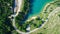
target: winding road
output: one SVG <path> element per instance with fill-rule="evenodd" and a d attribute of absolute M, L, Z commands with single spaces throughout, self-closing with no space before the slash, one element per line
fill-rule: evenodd
<path fill-rule="evenodd" d="M 13 17 L 12 22 L 12 24 L 16 31 L 20 34 L 25 34 L 25 32 L 20 32 L 22 31 L 18 30 L 15 24 L 15 17 L 18 16 L 19 12 L 21 12 L 21 6 L 23 2 L 23 0 L 15 0 L 15 4 L 14 13 L 16 13 L 10 16 Z"/>
<path fill-rule="evenodd" d="M 48 20 L 46 20 L 44 24 L 41 24 L 43 25 L 39 28 L 37 28 L 29 32 L 25 33 L 26 32 L 20 32 L 22 31 L 18 30 L 15 24 L 15 19 L 16 15 L 17 17 L 20 11 L 21 12 L 20 8 L 21 10 L 21 7 L 23 0 L 15 0 L 15 3 L 16 7 L 14 8 L 14 12 L 17 13 L 10 16 L 13 17 L 14 17 L 12 20 L 13 27 L 14 27 L 16 31 L 20 34 L 29 34 L 41 28 L 46 24 Z M 49 16 L 51 16 L 58 12 L 59 10 L 60 12 L 60 7 L 58 7 L 55 9 L 49 14 L 48 19 L 51 17 Z"/>
<path fill-rule="evenodd" d="M 60 7 L 58 7 L 55 9 L 49 14 L 48 19 L 56 13 L 60 11 Z M 43 24 L 42 25 L 40 28 L 37 28 L 29 32 L 30 33 L 31 33 L 43 27 L 47 22 L 49 20 L 45 20 L 45 23 Z"/>

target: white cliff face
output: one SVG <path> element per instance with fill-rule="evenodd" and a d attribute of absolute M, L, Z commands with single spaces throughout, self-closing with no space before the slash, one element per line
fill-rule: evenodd
<path fill-rule="evenodd" d="M 22 0 L 15 0 L 15 7 L 17 11 L 20 11 L 22 3 Z"/>
<path fill-rule="evenodd" d="M 24 0 L 15 0 L 15 5 L 14 12 L 16 13 L 16 17 L 19 13 L 20 11 L 21 13 L 21 9 L 22 1 Z"/>

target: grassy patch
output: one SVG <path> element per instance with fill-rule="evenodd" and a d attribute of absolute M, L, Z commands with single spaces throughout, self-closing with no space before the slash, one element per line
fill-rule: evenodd
<path fill-rule="evenodd" d="M 59 12 L 57 13 L 56 14 L 51 16 L 49 19 L 49 20 L 45 25 L 45 26 L 38 30 L 30 34 L 36 34 L 40 33 L 45 34 L 60 34 L 60 20 L 59 22 L 60 18 L 58 15 L 60 12 Z"/>
<path fill-rule="evenodd" d="M 45 25 L 45 26 L 36 31 L 30 34 L 60 34 L 60 28 L 59 30 L 60 26 L 59 28 L 60 24 L 60 22 L 59 24 L 60 20 L 59 22 L 60 18 L 58 16 L 59 14 L 58 13 L 60 13 L 60 12 L 57 13 L 56 14 L 50 17 L 49 20 Z M 46 19 L 51 12 L 57 7 L 58 7 L 57 3 L 55 2 L 51 4 L 50 3 L 50 7 L 48 4 L 49 7 L 44 10 L 40 13 L 40 18 L 42 18 L 42 19 L 46 20 Z"/>

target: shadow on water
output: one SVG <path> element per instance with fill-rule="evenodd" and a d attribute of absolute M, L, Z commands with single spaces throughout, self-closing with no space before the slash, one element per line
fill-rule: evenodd
<path fill-rule="evenodd" d="M 12 6 L 13 8 L 12 9 L 14 14 L 14 8 L 16 7 L 15 0 L 13 0 Z"/>
<path fill-rule="evenodd" d="M 32 9 L 34 0 L 29 0 L 28 2 L 30 3 L 27 13 L 26 15 L 24 11 L 23 13 L 23 11 L 19 13 L 19 17 L 20 15 L 24 15 L 21 17 L 24 19 L 19 19 L 17 16 L 18 20 L 20 20 L 20 25 L 24 24 L 25 22 L 28 18 L 29 14 L 32 14 Z M 24 9 L 26 10 L 26 6 Z"/>
<path fill-rule="evenodd" d="M 33 13 L 32 10 L 34 0 L 29 0 L 30 5 L 29 8 L 28 13 L 23 17 L 25 17 L 24 20 L 25 21 L 28 19 L 29 15 Z"/>
<path fill-rule="evenodd" d="M 30 4 L 29 8 L 30 6 L 29 10 L 29 14 L 28 15 L 33 13 L 32 10 L 34 0 L 30 0 Z"/>

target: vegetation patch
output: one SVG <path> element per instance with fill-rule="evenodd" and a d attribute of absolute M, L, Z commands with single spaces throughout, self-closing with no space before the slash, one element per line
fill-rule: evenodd
<path fill-rule="evenodd" d="M 8 33 L 12 34 L 11 30 L 12 32 L 14 29 L 12 25 L 11 21 L 8 17 L 13 13 L 12 8 L 13 0 L 0 0 L 0 34 L 10 34 Z"/>
<path fill-rule="evenodd" d="M 59 25 L 58 25 L 60 21 L 59 22 L 60 18 L 58 17 L 60 14 L 60 12 L 56 13 L 55 15 L 51 16 L 48 21 L 45 25 L 45 26 L 36 31 L 30 34 L 60 34 L 59 31 L 60 29 L 58 29 L 59 27 Z M 48 17 L 49 14 L 55 9 L 57 8 L 55 7 L 60 7 L 59 5 L 60 3 L 59 4 L 60 1 L 58 0 L 56 1 L 55 1 L 51 3 L 46 7 L 45 8 L 42 12 L 41 10 L 40 17 L 40 18 L 44 20 L 44 21 L 49 18 L 46 17 Z M 57 28 L 57 26 L 58 26 L 58 27 Z"/>
<path fill-rule="evenodd" d="M 26 32 L 26 29 L 27 23 L 25 23 L 26 18 L 27 20 L 29 9 L 29 0 L 24 0 L 24 4 L 22 10 L 21 9 L 22 13 L 21 11 L 18 16 L 16 18 L 16 24 L 17 28 L 21 31 Z"/>

